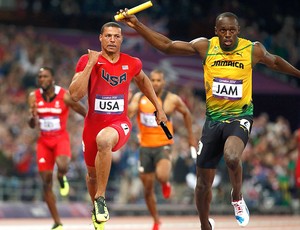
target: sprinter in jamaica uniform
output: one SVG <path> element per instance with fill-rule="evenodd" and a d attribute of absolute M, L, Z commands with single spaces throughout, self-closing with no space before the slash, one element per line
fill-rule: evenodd
<path fill-rule="evenodd" d="M 215 175 L 217 165 L 223 155 L 227 166 L 232 187 L 231 196 L 237 223 L 241 226 L 246 226 L 249 221 L 249 211 L 243 199 L 241 191 L 242 185 L 242 162 L 241 157 L 251 131 L 253 111 L 252 96 L 252 70 L 256 63 L 264 64 L 271 69 L 277 71 L 298 77 L 300 77 L 300 71 L 293 66 L 281 57 L 269 53 L 260 42 L 254 42 L 238 37 L 240 31 L 240 27 L 237 16 L 230 12 L 225 12 L 217 16 L 215 26 L 215 35 L 217 36 L 210 39 L 202 37 L 197 38 L 189 42 L 181 41 L 173 41 L 161 34 L 147 27 L 138 20 L 135 15 L 129 15 L 127 9 L 117 12 L 124 15 L 123 22 L 138 32 L 153 46 L 164 53 L 174 55 L 198 55 L 203 59 L 204 73 L 204 81 L 206 93 L 207 117 L 202 136 L 199 144 L 197 162 L 197 184 L 195 190 L 195 198 L 202 230 L 207 230 L 214 229 L 215 222 L 209 218 L 210 203 L 212 198 L 212 185 Z"/>

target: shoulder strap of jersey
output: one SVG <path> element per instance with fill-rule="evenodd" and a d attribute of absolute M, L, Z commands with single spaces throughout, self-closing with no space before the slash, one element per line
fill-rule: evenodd
<path fill-rule="evenodd" d="M 164 102 L 164 101 L 168 93 L 168 91 L 167 90 L 163 90 L 161 98 L 162 102 L 163 104 Z"/>
<path fill-rule="evenodd" d="M 163 92 L 161 97 L 162 105 L 169 91 L 163 90 Z M 145 95 L 142 93 L 141 93 L 139 98 L 139 102 L 140 102 L 141 98 Z"/>
<path fill-rule="evenodd" d="M 162 94 L 160 98 L 161 98 L 162 104 L 163 105 L 167 95 L 168 95 L 169 91 L 165 90 L 163 90 Z M 139 100 L 139 104 L 141 99 L 144 95 L 142 92 L 141 94 Z M 170 120 L 171 116 L 169 115 L 167 115 L 168 120 Z"/>

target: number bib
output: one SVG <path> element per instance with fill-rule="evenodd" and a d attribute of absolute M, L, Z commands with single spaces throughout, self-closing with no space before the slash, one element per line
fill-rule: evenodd
<path fill-rule="evenodd" d="M 213 83 L 212 89 L 212 93 L 214 97 L 226 99 L 231 100 L 238 100 L 242 98 L 243 86 L 243 81 L 241 80 L 232 80 L 228 79 L 214 78 Z"/>
<path fill-rule="evenodd" d="M 61 129 L 60 121 L 59 117 L 42 117 L 44 118 L 40 118 L 39 121 L 40 125 L 40 129 L 43 131 L 56 131 Z"/>
<path fill-rule="evenodd" d="M 124 95 L 108 96 L 96 95 L 95 101 L 95 105 L 94 109 L 96 113 L 109 114 L 121 114 L 124 110 Z"/>
<path fill-rule="evenodd" d="M 154 114 L 144 113 L 140 113 L 140 120 L 143 125 L 149 127 L 156 127 L 158 126 L 156 120 L 156 118 Z"/>

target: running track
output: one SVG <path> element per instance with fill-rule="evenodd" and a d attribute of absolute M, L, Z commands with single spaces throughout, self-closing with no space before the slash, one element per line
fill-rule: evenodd
<path fill-rule="evenodd" d="M 239 227 L 235 221 L 234 217 L 229 215 L 227 216 L 212 216 L 216 222 L 216 230 L 232 230 L 236 229 L 263 230 L 300 230 L 300 216 L 284 216 L 286 215 L 277 216 L 271 215 L 251 216 L 250 222 L 248 226 L 244 228 Z M 133 230 L 151 230 L 152 225 L 152 221 L 150 217 L 137 216 L 137 217 L 130 216 L 126 217 L 122 216 L 122 217 L 113 216 L 106 225 L 105 230 L 124 230 L 128 229 Z M 51 219 L 45 218 L 29 219 L 31 218 L 23 219 L 16 219 L 11 218 L 7 219 L 0 219 L 0 230 L 16 230 L 20 229 L 25 230 L 50 230 L 53 223 Z M 197 216 L 161 216 L 161 222 L 162 220 L 161 230 L 200 230 L 200 225 Z M 93 230 L 93 227 L 89 218 L 62 218 L 64 225 L 64 230 Z"/>

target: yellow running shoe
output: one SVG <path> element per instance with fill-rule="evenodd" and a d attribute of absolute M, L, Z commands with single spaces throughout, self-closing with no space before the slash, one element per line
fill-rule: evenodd
<path fill-rule="evenodd" d="M 53 230 L 63 230 L 63 225 L 61 224 L 54 224 L 52 228 L 50 229 Z"/>
<path fill-rule="evenodd" d="M 59 181 L 60 187 L 60 192 L 61 196 L 67 196 L 69 193 L 69 184 L 66 176 L 63 176 L 62 181 Z"/>
<path fill-rule="evenodd" d="M 102 196 L 101 196 L 94 200 L 94 206 L 95 214 L 94 212 L 97 221 L 100 222 L 105 222 L 109 220 L 109 214 L 108 209 L 106 205 L 105 198 Z"/>
<path fill-rule="evenodd" d="M 92 220 L 95 230 L 104 230 L 104 227 L 106 222 L 98 222 L 96 219 L 94 211 L 92 213 Z"/>

